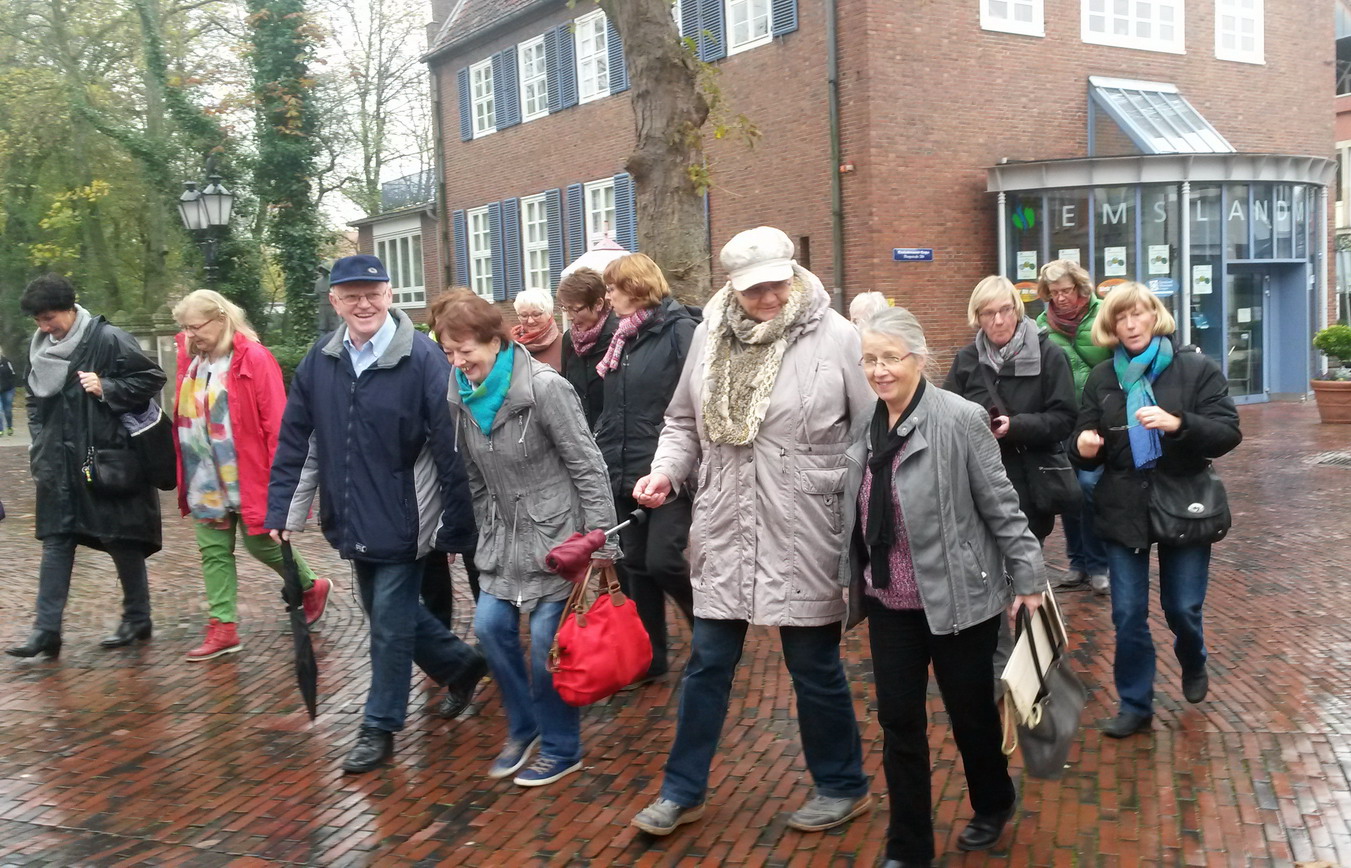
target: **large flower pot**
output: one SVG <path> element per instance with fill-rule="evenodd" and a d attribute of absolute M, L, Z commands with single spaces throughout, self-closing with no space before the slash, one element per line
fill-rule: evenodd
<path fill-rule="evenodd" d="M 1351 380 L 1312 380 L 1311 384 L 1322 423 L 1351 424 Z"/>

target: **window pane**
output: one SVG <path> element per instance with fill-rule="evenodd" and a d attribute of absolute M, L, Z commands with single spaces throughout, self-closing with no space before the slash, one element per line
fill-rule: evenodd
<path fill-rule="evenodd" d="M 412 266 L 410 286 L 419 287 L 423 287 L 423 264 L 421 242 L 421 235 L 416 235 L 411 237 L 412 259 Z"/>

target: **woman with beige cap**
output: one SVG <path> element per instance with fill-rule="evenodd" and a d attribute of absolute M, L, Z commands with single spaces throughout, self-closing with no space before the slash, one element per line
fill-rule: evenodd
<path fill-rule="evenodd" d="M 847 607 L 842 588 L 848 524 L 844 500 L 849 449 L 871 417 L 875 401 L 860 367 L 860 338 L 848 321 L 830 308 L 830 298 L 818 278 L 795 262 L 793 242 L 779 229 L 760 227 L 735 235 L 720 253 L 730 281 L 710 299 L 667 413 L 650 473 L 637 482 L 633 498 L 651 508 L 678 494 L 682 483 L 697 471 L 691 543 L 695 616 L 690 661 L 685 672 L 676 733 L 659 798 L 633 818 L 633 826 L 663 836 L 703 815 L 711 766 L 728 709 L 729 694 L 748 628 L 753 624 L 779 628 L 784 657 L 794 685 L 805 760 L 815 782 L 814 795 L 787 822 L 801 831 L 819 831 L 841 825 L 870 808 L 869 782 L 862 772 L 860 738 L 839 647 Z"/>

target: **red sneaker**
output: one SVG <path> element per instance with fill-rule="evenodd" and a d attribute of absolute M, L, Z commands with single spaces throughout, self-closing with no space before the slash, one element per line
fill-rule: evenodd
<path fill-rule="evenodd" d="M 223 623 L 214 617 L 209 620 L 205 642 L 185 655 L 188 661 L 199 662 L 213 659 L 220 656 L 240 651 L 242 647 L 235 623 Z"/>
<path fill-rule="evenodd" d="M 327 601 L 333 584 L 329 579 L 317 577 L 311 587 L 303 592 L 302 605 L 307 625 L 312 626 L 321 620 L 325 613 Z"/>

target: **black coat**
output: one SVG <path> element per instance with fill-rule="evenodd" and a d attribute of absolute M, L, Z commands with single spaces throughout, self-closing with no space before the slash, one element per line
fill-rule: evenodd
<path fill-rule="evenodd" d="M 1055 517 L 1035 511 L 1032 505 L 1025 453 L 1028 449 L 1057 453 L 1073 428 L 1077 412 L 1073 376 L 1064 352 L 1043 334 L 1038 337 L 1042 369 L 1037 376 L 1014 376 L 1011 361 L 992 380 L 1010 419 L 1009 431 L 999 442 L 1003 466 L 1019 497 L 1020 505 L 1034 534 L 1043 539 L 1053 527 Z M 981 370 L 977 345 L 973 342 L 958 352 L 943 384 L 944 388 L 997 413 L 997 403 L 990 394 Z"/>
<path fill-rule="evenodd" d="M 588 427 L 594 432 L 604 404 L 604 381 L 595 368 L 607 351 L 618 322 L 616 315 L 611 311 L 607 316 L 598 339 L 587 354 L 578 355 L 573 346 L 571 329 L 564 333 L 562 349 L 562 373 L 580 397 Z"/>
<path fill-rule="evenodd" d="M 596 440 L 607 463 L 611 482 L 617 495 L 630 495 L 637 481 L 649 472 L 664 422 L 665 412 L 679 380 L 698 319 L 684 306 L 668 295 L 634 337 L 625 344 L 618 368 L 604 376 L 604 405 L 595 429 Z"/>
<path fill-rule="evenodd" d="M 0 356 L 0 393 L 8 392 L 16 387 L 16 371 L 10 360 L 4 356 Z"/>
<path fill-rule="evenodd" d="M 138 544 L 149 555 L 161 549 L 161 522 L 158 491 L 149 483 L 130 495 L 113 497 L 95 494 L 83 481 L 81 470 L 88 448 L 130 448 L 130 439 L 121 422 L 120 414 L 143 411 L 166 383 L 166 374 L 144 353 L 132 336 L 96 315 L 71 359 L 67 381 L 59 392 L 45 398 L 35 398 L 29 388 L 28 412 L 31 438 L 30 467 L 36 487 L 36 538 L 73 533 L 80 544 L 102 549 L 105 539 Z M 99 373 L 103 388 L 102 401 L 87 393 L 78 382 L 77 371 Z"/>
<path fill-rule="evenodd" d="M 1193 347 L 1177 350 L 1172 362 L 1152 385 L 1158 407 L 1183 418 L 1180 431 L 1162 437 L 1163 454 L 1154 470 L 1136 471 L 1126 428 L 1126 396 L 1118 381 L 1111 359 L 1096 366 L 1086 382 L 1077 427 L 1068 445 L 1072 463 L 1089 470 L 1105 463 L 1105 473 L 1093 492 L 1098 535 L 1135 549 L 1149 546 L 1149 489 L 1154 473 L 1188 477 L 1204 470 L 1212 459 L 1232 451 L 1242 440 L 1237 411 L 1228 394 L 1227 383 L 1217 363 Z M 1094 460 L 1079 456 L 1077 446 L 1078 435 L 1089 428 L 1099 430 L 1106 442 Z"/>

